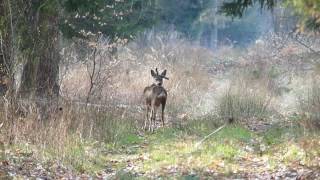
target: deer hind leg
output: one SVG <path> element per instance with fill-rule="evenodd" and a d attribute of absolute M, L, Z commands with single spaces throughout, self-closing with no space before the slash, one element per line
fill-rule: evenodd
<path fill-rule="evenodd" d="M 157 111 L 157 107 L 155 107 L 154 110 L 153 123 L 153 129 L 155 129 L 156 125 L 156 117 Z"/>
<path fill-rule="evenodd" d="M 153 131 L 152 126 L 153 115 L 154 111 L 153 107 L 151 107 L 151 110 L 149 120 L 149 126 L 148 130 L 151 131 Z"/>
<path fill-rule="evenodd" d="M 146 116 L 144 120 L 144 125 L 143 129 L 146 130 L 147 130 L 147 126 L 149 119 L 150 106 L 148 104 L 146 107 Z"/>
<path fill-rule="evenodd" d="M 162 123 L 163 128 L 165 125 L 164 119 L 164 115 L 165 103 L 162 103 L 162 109 L 161 114 L 162 112 L 161 116 L 163 117 L 161 117 Z"/>

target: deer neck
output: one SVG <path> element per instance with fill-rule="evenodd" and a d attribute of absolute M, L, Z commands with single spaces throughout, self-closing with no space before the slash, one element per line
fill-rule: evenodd
<path fill-rule="evenodd" d="M 157 85 L 153 83 L 150 87 L 156 87 L 154 86 L 162 87 L 162 85 Z"/>

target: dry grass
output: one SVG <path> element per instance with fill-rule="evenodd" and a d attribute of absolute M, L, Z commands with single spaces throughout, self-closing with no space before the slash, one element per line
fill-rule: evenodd
<path fill-rule="evenodd" d="M 218 113 L 221 118 L 226 119 L 232 118 L 233 119 L 239 121 L 263 119 L 268 118 L 272 109 L 271 105 L 271 101 L 274 97 L 273 92 L 269 89 L 272 79 L 267 77 L 263 74 L 256 74 L 256 71 L 254 70 L 247 69 L 247 71 L 238 73 L 234 76 L 227 90 L 219 100 L 217 106 Z"/>
<path fill-rule="evenodd" d="M 145 34 L 141 34 L 136 41 L 132 42 L 125 46 L 119 46 L 117 56 L 111 58 L 114 62 L 111 69 L 110 64 L 105 64 L 110 60 L 110 55 L 108 60 L 103 60 L 106 56 L 97 56 L 97 61 L 103 63 L 98 67 L 109 67 L 112 71 L 104 70 L 100 72 L 102 77 L 107 77 L 102 81 L 96 80 L 94 97 L 101 97 L 92 99 L 96 103 L 104 103 L 116 105 L 121 105 L 142 106 L 142 92 L 145 87 L 151 84 L 153 80 L 150 74 L 150 70 L 157 67 L 159 70 L 167 69 L 169 80 L 164 82 L 164 86 L 168 90 L 169 98 L 167 112 L 173 117 L 186 113 L 190 115 L 198 115 L 199 105 L 197 101 L 202 98 L 202 95 L 206 93 L 212 82 L 206 68 L 210 58 L 212 56 L 212 52 L 203 48 L 193 45 L 189 42 L 181 38 L 176 33 L 160 34 L 154 34 L 151 32 Z M 62 82 L 62 92 L 72 98 L 84 99 L 90 86 L 88 74 L 88 65 L 78 63 L 66 68 Z M 103 75 L 106 71 L 109 75 Z"/>
<path fill-rule="evenodd" d="M 41 157 L 51 156 L 60 160 L 66 160 L 73 166 L 81 165 L 80 169 L 86 167 L 81 164 L 93 156 L 85 156 L 81 159 L 81 155 L 86 153 L 86 142 L 102 142 L 111 148 L 125 142 L 127 137 L 135 139 L 143 120 L 143 108 L 142 92 L 144 88 L 152 83 L 150 68 L 167 69 L 169 80 L 164 82 L 164 86 L 168 91 L 168 100 L 166 108 L 166 121 L 175 128 L 185 128 L 193 132 L 208 132 L 220 123 L 222 119 L 231 117 L 239 121 L 246 120 L 253 121 L 262 119 L 269 120 L 272 114 L 282 113 L 286 115 L 287 109 L 278 108 L 290 101 L 283 101 L 287 98 L 299 104 L 295 92 L 302 88 L 299 83 L 310 77 L 303 74 L 303 68 L 312 66 L 316 73 L 318 65 L 313 66 L 309 64 L 310 59 L 297 58 L 297 54 L 309 52 L 300 48 L 298 53 L 295 49 L 299 46 L 291 41 L 286 41 L 282 39 L 264 39 L 264 43 L 254 44 L 246 49 L 224 47 L 215 52 L 198 46 L 182 38 L 176 33 L 172 32 L 156 34 L 152 32 L 146 32 L 128 44 L 117 44 L 117 53 L 110 50 L 111 45 L 108 40 L 102 38 L 93 44 L 86 42 L 75 42 L 63 50 L 64 61 L 61 65 L 61 93 L 64 99 L 47 109 L 48 118 L 45 122 L 42 118 L 39 105 L 33 101 L 22 100 L 24 114 L 14 114 L 14 123 L 7 123 L 2 135 L 2 140 L 7 141 L 11 132 L 15 136 L 15 144 L 31 144 L 36 146 Z M 319 124 L 319 86 L 310 90 L 302 104 L 301 109 L 306 118 Z M 0 110 L 0 122 L 5 121 L 5 110 Z M 289 113 L 294 113 L 299 110 L 295 109 Z M 40 107 L 46 107 L 44 102 Z M 72 161 L 78 158 L 82 161 Z"/>
<path fill-rule="evenodd" d="M 302 115 L 301 119 L 302 123 L 302 125 L 308 129 L 315 130 L 317 131 L 320 127 L 320 88 L 317 81 L 314 81 L 313 85 L 310 86 L 312 87 L 308 89 L 306 94 L 302 100 L 301 98 L 300 107 L 300 114 Z"/>
<path fill-rule="evenodd" d="M 113 128 L 117 121 L 128 121 L 133 128 L 138 128 L 143 119 L 143 108 L 142 92 L 145 86 L 152 84 L 150 69 L 157 67 L 162 70 L 167 68 L 169 80 L 163 83 L 169 95 L 166 111 L 166 119 L 170 122 L 183 121 L 200 118 L 212 114 L 216 117 L 233 117 L 238 119 L 265 118 L 272 111 L 281 106 L 283 97 L 296 89 L 297 84 L 292 85 L 292 74 L 299 75 L 294 73 L 292 65 L 285 64 L 297 54 L 304 53 L 308 50 L 301 48 L 293 53 L 291 49 L 296 49 L 301 46 L 288 38 L 274 35 L 264 37 L 257 43 L 244 50 L 239 48 L 223 47 L 218 51 L 213 52 L 207 49 L 198 46 L 184 39 L 177 32 L 155 33 L 151 31 L 142 34 L 128 44 L 112 44 L 106 39 L 102 37 L 95 42 L 75 41 L 62 50 L 64 60 L 61 66 L 61 93 L 64 99 L 62 112 L 48 110 L 52 115 L 51 119 L 56 119 L 49 125 L 60 130 L 60 126 L 68 129 L 61 132 L 62 136 L 68 132 L 77 133 L 84 137 L 92 137 L 109 141 L 114 141 L 112 135 L 101 135 Z M 17 128 L 25 127 L 32 129 L 39 116 L 35 107 L 24 121 L 30 123 Z M 117 52 L 113 51 L 113 46 L 117 46 Z M 293 92 L 289 97 L 295 100 Z M 109 121 L 104 119 L 114 119 Z M 107 126 L 108 122 L 112 126 Z M 87 108 L 86 103 L 90 104 Z"/>

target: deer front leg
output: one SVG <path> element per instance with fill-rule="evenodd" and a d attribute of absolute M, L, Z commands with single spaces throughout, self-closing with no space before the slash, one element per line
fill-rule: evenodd
<path fill-rule="evenodd" d="M 144 125 L 143 129 L 146 130 L 147 130 L 147 124 L 149 120 L 149 114 L 150 108 L 147 104 L 146 109 L 146 116 L 144 120 Z"/>
<path fill-rule="evenodd" d="M 157 109 L 155 107 L 154 111 L 153 124 L 153 129 L 155 129 L 156 125 L 156 117 Z"/>
<path fill-rule="evenodd" d="M 162 118 L 161 116 L 162 123 L 163 128 L 165 126 L 164 119 L 164 111 L 162 109 Z"/>
<path fill-rule="evenodd" d="M 153 131 L 152 126 L 153 113 L 154 111 L 152 107 L 151 109 L 149 121 L 149 128 L 148 129 L 150 132 Z"/>
<path fill-rule="evenodd" d="M 161 111 L 162 115 L 161 119 L 162 121 L 162 125 L 164 128 L 165 124 L 164 119 L 164 114 L 165 104 L 162 104 L 162 113 Z"/>

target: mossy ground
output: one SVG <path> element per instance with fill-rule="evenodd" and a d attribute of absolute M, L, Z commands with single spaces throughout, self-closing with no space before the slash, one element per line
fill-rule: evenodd
<path fill-rule="evenodd" d="M 13 154 L 18 153 L 37 157 L 38 160 L 44 163 L 58 161 L 70 168 L 77 174 L 88 174 L 91 176 L 98 176 L 104 174 L 104 176 L 125 179 L 173 178 L 174 179 L 197 179 L 200 177 L 243 177 L 252 174 L 261 174 L 266 173 L 272 174 L 280 169 L 284 170 L 306 167 L 320 167 L 320 139 L 318 135 L 314 133 L 303 133 L 303 129 L 297 125 L 285 126 L 278 124 L 270 127 L 267 131 L 258 133 L 251 131 L 240 125 L 228 125 L 198 146 L 196 145 L 203 137 L 202 133 L 191 133 L 182 129 L 178 129 L 170 127 L 161 128 L 157 129 L 155 133 L 146 133 L 142 135 L 132 134 L 122 138 L 117 144 L 106 144 L 91 140 L 81 140 L 73 137 L 61 152 L 64 154 L 58 154 L 56 150 L 51 148 L 44 148 L 40 150 L 29 144 L 9 147 L 9 151 Z M 207 132 L 210 132 L 207 126 Z"/>

